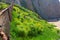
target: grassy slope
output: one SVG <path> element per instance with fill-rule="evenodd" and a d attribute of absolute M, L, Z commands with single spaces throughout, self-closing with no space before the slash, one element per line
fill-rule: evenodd
<path fill-rule="evenodd" d="M 11 23 L 10 33 L 11 33 L 11 40 L 58 40 L 58 34 L 57 34 L 57 30 L 56 29 L 54 29 L 54 26 L 50 24 L 48 24 L 47 22 L 43 20 L 39 17 L 38 14 L 35 13 L 36 13 L 28 10 L 22 7 L 16 6 L 13 7 L 13 11 L 12 11 L 12 22 Z M 1 5 L 1 3 L 0 4 L 1 6 L 0 6 L 0 9 L 3 9 L 7 7 L 7 5 L 6 4 L 3 4 Z M 4 5 L 2 6 L 2 5 Z"/>

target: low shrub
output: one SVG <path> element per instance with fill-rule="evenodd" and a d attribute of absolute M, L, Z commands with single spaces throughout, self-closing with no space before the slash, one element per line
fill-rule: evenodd
<path fill-rule="evenodd" d="M 42 19 L 41 18 L 37 13 L 31 11 L 24 8 L 20 6 L 20 7 L 16 5 L 14 5 L 12 13 L 12 20 L 10 24 L 11 28 L 10 26 L 10 34 L 11 38 L 9 39 L 14 40 L 57 40 L 59 37 L 56 29 L 54 27 L 56 26 L 46 23 L 48 22 Z M 1 7 L 4 7 L 6 5 L 7 8 L 7 4 L 3 4 L 5 3 L 1 4 L 0 3 L 1 8 L 0 6 L 0 9 L 4 9 L 2 8 Z M 3 5 L 4 6 L 2 6 L 2 5 Z"/>

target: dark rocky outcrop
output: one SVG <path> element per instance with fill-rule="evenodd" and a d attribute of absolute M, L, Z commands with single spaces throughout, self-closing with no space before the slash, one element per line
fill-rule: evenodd
<path fill-rule="evenodd" d="M 59 0 L 13 0 L 14 2 L 19 5 L 29 9 L 35 11 L 36 12 L 42 17 L 46 19 L 48 19 L 59 18 L 60 16 L 60 7 Z M 12 0 L 7 0 L 7 2 L 11 2 Z"/>

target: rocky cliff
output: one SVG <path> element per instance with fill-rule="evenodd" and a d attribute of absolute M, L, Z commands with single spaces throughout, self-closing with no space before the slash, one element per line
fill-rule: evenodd
<path fill-rule="evenodd" d="M 42 17 L 46 19 L 48 19 L 59 18 L 60 16 L 60 7 L 59 0 L 13 0 L 15 3 L 26 8 L 27 8 L 36 12 Z M 12 2 L 12 0 L 7 0 L 7 2 Z"/>

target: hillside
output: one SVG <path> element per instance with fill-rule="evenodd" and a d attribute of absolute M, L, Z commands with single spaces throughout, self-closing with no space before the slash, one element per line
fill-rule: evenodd
<path fill-rule="evenodd" d="M 11 40 L 58 40 L 59 37 L 58 32 L 56 28 L 53 28 L 56 26 L 46 23 L 48 22 L 44 20 L 36 13 L 31 11 L 20 6 L 20 7 L 16 5 L 13 7 L 12 16 L 12 20 L 10 24 L 10 32 Z M 6 8 L 8 5 L 4 3 L 0 3 L 0 10 Z"/>
<path fill-rule="evenodd" d="M 55 19 L 60 18 L 60 4 L 59 0 L 0 0 L 1 1 L 5 2 L 10 3 L 13 1 L 15 2 L 13 3 L 20 5 L 18 6 L 22 6 L 31 10 L 37 12 L 37 14 L 38 14 L 43 18 L 47 20 L 50 19 Z"/>

